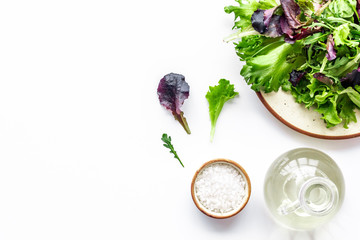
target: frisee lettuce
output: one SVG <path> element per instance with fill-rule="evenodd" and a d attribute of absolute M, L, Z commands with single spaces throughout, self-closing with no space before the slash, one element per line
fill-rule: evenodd
<path fill-rule="evenodd" d="M 261 48 L 246 61 L 246 66 L 245 64 L 241 71 L 241 75 L 246 79 L 247 83 L 252 85 L 252 89 L 256 91 L 262 90 L 266 92 L 276 91 L 289 79 L 289 75 L 292 70 L 304 64 L 306 59 L 299 50 L 301 50 L 299 44 L 295 43 L 293 45 L 285 42 L 281 39 L 276 39 L 278 41 L 267 44 Z"/>

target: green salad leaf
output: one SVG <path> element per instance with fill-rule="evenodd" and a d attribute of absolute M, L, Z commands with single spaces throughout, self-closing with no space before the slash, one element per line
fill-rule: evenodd
<path fill-rule="evenodd" d="M 348 88 L 340 92 L 340 94 L 347 94 L 349 98 L 356 106 L 360 108 L 360 93 L 353 88 L 349 87 Z"/>
<path fill-rule="evenodd" d="M 345 18 L 349 18 L 353 17 L 357 2 L 356 0 L 335 0 L 330 2 L 328 9 L 331 14 L 336 17 Z"/>
<path fill-rule="evenodd" d="M 163 133 L 161 140 L 165 143 L 162 145 L 170 150 L 170 151 L 174 156 L 174 158 L 176 158 L 182 166 L 183 168 L 184 166 L 177 153 L 174 148 L 174 147 L 171 142 L 171 136 L 169 136 L 165 133 Z"/>
<path fill-rule="evenodd" d="M 241 75 L 244 77 L 248 84 L 252 84 L 252 88 L 256 91 L 262 90 L 266 92 L 277 91 L 284 82 L 288 80 L 290 72 L 304 64 L 306 59 L 301 53 L 301 49 L 299 44 L 290 44 L 278 38 L 277 41 L 269 43 L 264 41 L 260 49 L 247 60 L 241 71 Z"/>
<path fill-rule="evenodd" d="M 359 17 L 360 5 L 357 0 L 258 0 L 235 0 L 239 6 L 224 7 L 226 13 L 235 13 L 235 23 L 232 29 L 236 31 L 224 40 L 233 41 L 236 53 L 244 64 L 240 73 L 253 90 L 257 91 L 272 92 L 282 89 L 291 93 L 295 101 L 307 108 L 318 112 L 328 128 L 341 124 L 347 129 L 351 122 L 357 122 L 355 110 L 360 108 L 360 21 Z"/>
<path fill-rule="evenodd" d="M 220 79 L 218 83 L 218 85 L 213 86 L 209 86 L 209 90 L 206 95 L 206 99 L 208 100 L 209 106 L 209 112 L 211 123 L 211 130 L 210 137 L 211 141 L 212 141 L 214 137 L 216 124 L 219 116 L 224 105 L 227 101 L 233 98 L 239 94 L 238 92 L 234 91 L 234 85 L 230 84 L 230 81 L 229 81 L 225 79 Z"/>
<path fill-rule="evenodd" d="M 337 27 L 336 27 L 333 33 L 334 41 L 336 46 L 342 45 L 346 45 L 351 48 L 355 47 L 359 45 L 359 42 L 352 40 L 349 39 L 350 31 L 350 29 L 349 24 L 343 24 Z"/>
<path fill-rule="evenodd" d="M 234 13 L 235 17 L 234 29 L 238 29 L 238 31 L 230 35 L 223 40 L 226 41 L 231 41 L 238 38 L 251 35 L 257 35 L 258 33 L 252 26 L 251 18 L 253 13 L 259 8 L 264 9 L 269 9 L 278 5 L 275 0 L 266 0 L 268 1 L 260 0 L 261 1 L 253 0 L 235 0 L 239 6 L 227 6 L 223 9 L 227 14 Z"/>

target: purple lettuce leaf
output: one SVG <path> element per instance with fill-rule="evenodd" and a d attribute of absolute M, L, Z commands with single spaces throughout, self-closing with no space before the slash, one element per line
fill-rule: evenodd
<path fill-rule="evenodd" d="M 315 78 L 319 81 L 326 84 L 327 85 L 333 85 L 333 83 L 334 83 L 332 79 L 326 76 L 325 74 L 317 72 L 318 73 L 314 73 L 313 76 Z"/>
<path fill-rule="evenodd" d="M 273 16 L 272 16 L 268 26 L 268 29 L 266 33 L 264 34 L 266 35 L 273 38 L 278 37 L 284 34 L 281 28 L 280 22 L 281 16 L 275 15 Z"/>
<path fill-rule="evenodd" d="M 308 27 L 300 28 L 304 26 L 304 25 L 305 24 L 300 21 L 300 17 L 301 11 L 300 6 L 293 0 L 280 0 L 282 8 L 283 8 L 284 14 L 280 20 L 280 24 L 282 32 L 285 33 L 285 42 L 292 44 L 297 40 L 303 39 L 304 38 L 317 32 L 321 31 L 321 27 Z"/>
<path fill-rule="evenodd" d="M 292 36 L 294 33 L 293 29 L 291 29 L 284 15 L 282 17 L 281 15 L 280 21 L 280 25 L 282 32 L 289 36 Z"/>
<path fill-rule="evenodd" d="M 284 14 L 288 23 L 288 24 L 292 29 L 296 29 L 302 26 L 302 24 L 298 18 L 301 12 L 299 5 L 293 0 L 280 0 L 282 8 L 283 8 Z"/>
<path fill-rule="evenodd" d="M 347 75 L 340 79 L 341 84 L 344 88 L 353 87 L 357 85 L 360 85 L 360 67 L 357 69 L 356 69 L 349 73 Z"/>
<path fill-rule="evenodd" d="M 305 71 L 301 71 L 293 70 L 290 74 L 290 78 L 289 80 L 291 84 L 295 87 L 296 87 L 296 86 L 300 81 L 306 73 Z"/>
<path fill-rule="evenodd" d="M 287 36 L 284 38 L 284 40 L 285 42 L 291 44 L 293 44 L 297 41 L 294 39 L 292 39 Z"/>
<path fill-rule="evenodd" d="M 251 17 L 251 21 L 253 28 L 257 31 L 262 34 L 266 32 L 267 28 L 264 21 L 264 14 L 265 10 L 258 9 L 253 13 Z"/>
<path fill-rule="evenodd" d="M 298 30 L 296 34 L 292 36 L 290 35 L 286 36 L 285 38 L 285 42 L 293 44 L 296 40 L 299 40 L 304 38 L 308 36 L 321 31 L 321 27 L 317 27 L 311 28 L 312 27 L 308 27 L 306 28 L 302 28 L 299 30 Z"/>
<path fill-rule="evenodd" d="M 327 45 L 326 43 L 327 52 L 326 56 L 329 61 L 331 61 L 335 59 L 336 59 L 336 52 L 334 48 L 334 40 L 332 34 L 330 34 L 327 39 Z"/>
<path fill-rule="evenodd" d="M 160 103 L 163 106 L 167 109 L 171 111 L 176 120 L 178 120 L 188 134 L 191 133 L 185 117 L 184 118 L 183 113 L 180 109 L 184 102 L 189 96 L 189 92 L 190 88 L 183 75 L 174 73 L 169 73 L 162 78 L 159 83 L 157 91 Z"/>
<path fill-rule="evenodd" d="M 356 7 L 356 14 L 355 12 L 353 16 L 354 22 L 354 23 L 359 25 L 360 8 L 360 0 L 357 0 Z"/>
<path fill-rule="evenodd" d="M 278 37 L 282 35 L 283 33 L 280 26 L 280 16 L 276 15 L 274 15 L 274 11 L 279 7 L 273 7 L 273 8 L 265 10 L 259 9 L 254 12 L 251 18 L 252 25 L 255 30 L 262 34 L 264 34 L 270 37 Z"/>
<path fill-rule="evenodd" d="M 295 39 L 292 39 L 288 37 L 285 37 L 284 40 L 286 43 L 294 44 L 296 41 Z"/>
<path fill-rule="evenodd" d="M 270 23 L 272 17 L 274 13 L 274 11 L 279 7 L 275 6 L 277 7 L 274 7 L 270 9 L 264 10 L 264 24 L 268 27 Z"/>

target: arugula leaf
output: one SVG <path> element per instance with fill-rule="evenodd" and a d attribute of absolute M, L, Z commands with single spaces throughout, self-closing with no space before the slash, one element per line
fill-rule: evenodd
<path fill-rule="evenodd" d="M 339 64 L 338 63 L 337 68 L 334 68 L 328 71 L 329 75 L 331 76 L 340 77 L 338 76 L 343 76 L 348 73 L 358 68 L 360 60 L 360 53 L 350 60 L 345 64 L 339 66 Z"/>
<path fill-rule="evenodd" d="M 327 39 L 328 33 L 316 33 L 314 34 L 309 36 L 304 39 L 304 45 L 307 45 L 319 42 L 323 42 Z"/>
<path fill-rule="evenodd" d="M 238 95 L 239 93 L 234 91 L 234 85 L 230 84 L 230 81 L 229 81 L 225 79 L 220 79 L 218 83 L 218 85 L 213 86 L 209 86 L 209 90 L 206 95 L 206 99 L 208 100 L 209 106 L 209 112 L 211 123 L 211 127 L 210 140 L 212 141 L 214 137 L 216 124 L 219 116 L 223 107 L 225 103 L 226 102 L 231 99 Z"/>
<path fill-rule="evenodd" d="M 176 159 L 177 159 L 180 163 L 184 168 L 184 166 L 175 150 L 171 142 L 171 136 L 169 136 L 165 133 L 164 132 L 161 139 L 164 143 L 163 146 L 169 149 L 170 149 L 170 153 L 172 153 Z"/>

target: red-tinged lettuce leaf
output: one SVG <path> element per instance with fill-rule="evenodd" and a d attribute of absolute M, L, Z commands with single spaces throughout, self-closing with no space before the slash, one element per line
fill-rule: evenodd
<path fill-rule="evenodd" d="M 285 37 L 285 42 L 292 44 L 297 40 L 299 40 L 307 37 L 315 33 L 317 33 L 321 31 L 321 29 L 322 28 L 318 27 L 313 28 L 310 27 L 306 28 L 302 28 L 299 30 L 293 35 L 289 35 Z"/>
<path fill-rule="evenodd" d="M 319 81 L 329 86 L 333 85 L 334 84 L 333 80 L 329 77 L 322 73 L 316 72 L 318 73 L 314 73 L 313 76 L 315 78 Z"/>
<path fill-rule="evenodd" d="M 189 92 L 190 88 L 183 75 L 174 73 L 169 73 L 162 78 L 158 86 L 157 92 L 159 99 L 161 105 L 167 109 L 171 111 L 176 120 L 178 120 L 188 134 L 191 133 L 187 123 L 186 119 L 183 115 L 183 112 L 181 111 L 181 107 L 186 99 L 189 97 Z"/>
<path fill-rule="evenodd" d="M 252 14 L 251 19 L 251 23 L 254 29 L 258 32 L 262 34 L 266 32 L 267 28 L 266 24 L 265 26 L 265 21 L 264 10 L 258 9 Z"/>
<path fill-rule="evenodd" d="M 341 78 L 341 85 L 345 88 L 351 87 L 355 87 L 356 85 L 360 85 L 360 66 L 359 68 L 354 70 L 346 75 L 345 77 Z"/>
<path fill-rule="evenodd" d="M 305 71 L 301 71 L 293 70 L 290 74 L 290 78 L 289 80 L 291 84 L 295 87 L 304 76 L 306 73 Z"/>
<path fill-rule="evenodd" d="M 280 16 L 276 15 L 274 15 L 274 11 L 278 8 L 277 6 L 270 9 L 265 10 L 259 9 L 254 12 L 251 18 L 251 22 L 254 29 L 258 32 L 265 35 L 273 38 L 281 36 L 283 33 L 281 29 L 280 22 Z"/>
<path fill-rule="evenodd" d="M 291 29 L 296 29 L 303 25 L 302 24 L 299 19 L 299 16 L 301 12 L 299 5 L 293 0 L 280 0 L 282 8 L 283 8 L 284 14 L 288 23 Z"/>
<path fill-rule="evenodd" d="M 233 28 L 244 30 L 246 30 L 250 25 L 251 27 L 251 18 L 254 12 L 258 9 L 270 9 L 278 5 L 276 1 L 277 0 L 264 0 L 266 1 L 260 0 L 261 1 L 255 0 L 235 0 L 238 4 L 238 6 L 233 6 L 231 5 L 224 8 L 225 12 L 229 14 L 234 12 L 235 18 L 235 24 Z"/>
<path fill-rule="evenodd" d="M 336 52 L 334 48 L 334 40 L 332 35 L 330 34 L 327 39 L 327 42 L 326 46 L 327 52 L 326 56 L 329 61 L 331 61 L 335 59 L 336 59 Z"/>
<path fill-rule="evenodd" d="M 290 27 L 287 21 L 285 16 L 283 16 L 285 15 L 281 16 L 280 21 L 280 26 L 283 33 L 289 36 L 291 36 L 295 33 L 294 32 Z"/>
<path fill-rule="evenodd" d="M 280 6 L 277 6 L 267 10 L 263 10 L 259 9 L 253 13 L 251 20 L 253 28 L 260 33 L 270 37 L 278 37 L 285 34 L 286 38 L 285 37 L 286 42 L 293 44 L 297 40 L 299 40 L 319 31 L 319 29 L 315 28 L 300 28 L 304 24 L 300 21 L 300 17 L 301 11 L 300 6 L 293 0 L 281 0 L 281 7 L 284 14 L 280 16 L 274 14 L 275 10 Z"/>
<path fill-rule="evenodd" d="M 269 26 L 270 22 L 271 19 L 274 13 L 274 11 L 279 7 L 273 7 L 273 8 L 265 10 L 264 13 L 264 22 L 266 26 Z"/>
<path fill-rule="evenodd" d="M 281 16 L 275 15 L 273 15 L 269 23 L 268 30 L 265 34 L 265 35 L 273 38 L 278 37 L 282 35 L 284 35 L 283 34 L 280 23 Z"/>

